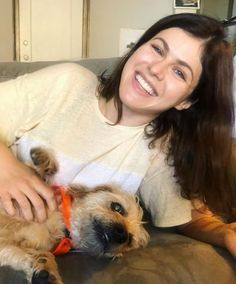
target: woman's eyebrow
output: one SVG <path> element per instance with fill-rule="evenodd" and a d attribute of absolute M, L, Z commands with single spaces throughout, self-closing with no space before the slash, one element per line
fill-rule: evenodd
<path fill-rule="evenodd" d="M 158 39 L 159 40 L 162 42 L 165 50 L 166 51 L 168 52 L 169 51 L 169 47 L 167 43 L 164 39 L 159 37 L 155 37 L 154 40 Z"/>
<path fill-rule="evenodd" d="M 180 59 L 177 59 L 177 63 L 189 69 L 190 72 L 193 79 L 193 71 L 191 67 L 187 62 Z M 163 38 L 159 37 L 155 37 L 154 40 L 158 39 L 159 40 L 163 43 L 164 48 L 167 53 L 170 49 L 168 44 Z"/>

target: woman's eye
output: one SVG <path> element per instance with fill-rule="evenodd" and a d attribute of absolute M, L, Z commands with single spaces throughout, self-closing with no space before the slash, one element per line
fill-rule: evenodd
<path fill-rule="evenodd" d="M 112 202 L 111 205 L 111 209 L 112 211 L 117 212 L 122 215 L 125 215 L 125 211 L 123 207 L 120 203 L 116 202 Z"/>
<path fill-rule="evenodd" d="M 158 55 L 163 55 L 162 49 L 158 46 L 152 45 L 152 46 L 156 53 L 160 54 Z"/>
<path fill-rule="evenodd" d="M 174 70 L 174 71 L 177 76 L 184 80 L 185 80 L 185 76 L 183 72 L 181 70 L 177 69 Z"/>

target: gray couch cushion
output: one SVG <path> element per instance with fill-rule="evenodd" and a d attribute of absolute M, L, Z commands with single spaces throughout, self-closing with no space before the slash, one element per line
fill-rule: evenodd
<path fill-rule="evenodd" d="M 147 248 L 128 253 L 122 258 L 114 261 L 103 259 L 97 259 L 84 255 L 67 255 L 57 259 L 64 281 L 69 284 L 82 283 L 93 284 L 97 283 L 110 284 L 118 284 L 122 283 L 137 284 L 189 284 L 193 283 L 198 284 L 231 284 L 236 283 L 236 267 L 235 262 L 224 250 L 215 248 L 207 244 L 193 240 L 184 236 L 163 230 L 150 227 L 151 241 Z M 225 256 L 228 261 L 224 261 Z"/>
<path fill-rule="evenodd" d="M 101 284 L 122 284 L 120 283 L 136 284 L 232 284 L 236 283 L 236 264 L 232 257 L 223 249 L 213 247 L 209 245 L 166 230 L 150 227 L 149 231 L 151 234 L 151 241 L 147 248 L 127 253 L 122 258 L 114 260 L 106 259 L 98 259 L 87 255 L 83 253 L 73 253 L 57 257 L 60 272 L 65 284 Z M 9 268 L 0 268 L 0 284 L 27 284 L 23 273 L 14 272 Z"/>

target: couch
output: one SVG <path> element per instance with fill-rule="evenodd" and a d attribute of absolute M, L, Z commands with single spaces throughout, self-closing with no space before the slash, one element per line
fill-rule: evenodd
<path fill-rule="evenodd" d="M 217 247 L 189 238 L 177 233 L 174 228 L 161 229 L 153 227 L 149 221 L 147 228 L 151 236 L 151 240 L 147 248 L 134 251 L 125 254 L 123 258 L 114 260 L 104 259 L 98 259 L 82 253 L 72 253 L 62 256 L 57 257 L 59 269 L 65 284 L 73 284 L 77 283 L 84 284 L 110 284 L 112 283 L 147 284 L 231 284 L 236 283 L 236 261 L 232 257 L 225 249 Z M 56 63 L 54 62 L 22 63 L 11 62 L 13 63 L 0 63 L 0 81 L 4 81 L 25 73 L 30 72 L 48 65 Z M 98 74 L 106 69 L 111 70 L 116 62 L 117 58 L 109 58 L 107 59 L 85 59 L 76 62 L 88 68 Z M 20 284 L 27 283 L 22 272 L 17 272 L 8 267 L 0 267 L 0 284 Z"/>

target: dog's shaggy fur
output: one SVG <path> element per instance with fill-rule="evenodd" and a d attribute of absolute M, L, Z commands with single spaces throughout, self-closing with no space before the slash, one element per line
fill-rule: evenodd
<path fill-rule="evenodd" d="M 146 246 L 149 238 L 147 233 L 142 224 L 142 210 L 134 196 L 123 192 L 116 188 L 108 185 L 100 186 L 90 189 L 83 186 L 76 185 L 68 186 L 68 191 L 71 195 L 73 199 L 71 210 L 71 225 L 70 236 L 73 247 L 97 256 L 117 257 L 126 251 Z M 48 212 L 48 219 L 43 223 L 31 222 L 25 221 L 16 217 L 11 217 L 2 210 L 0 212 L 0 266 L 7 265 L 17 270 L 23 270 L 26 274 L 27 280 L 31 283 L 47 283 L 60 284 L 62 283 L 53 254 L 51 252 L 55 247 L 65 236 L 65 225 L 63 216 L 60 210 L 53 212 Z M 31 152 L 34 168 L 41 177 L 47 180 L 58 170 L 55 161 L 49 156 L 47 151 L 39 148 L 34 148 Z"/>

